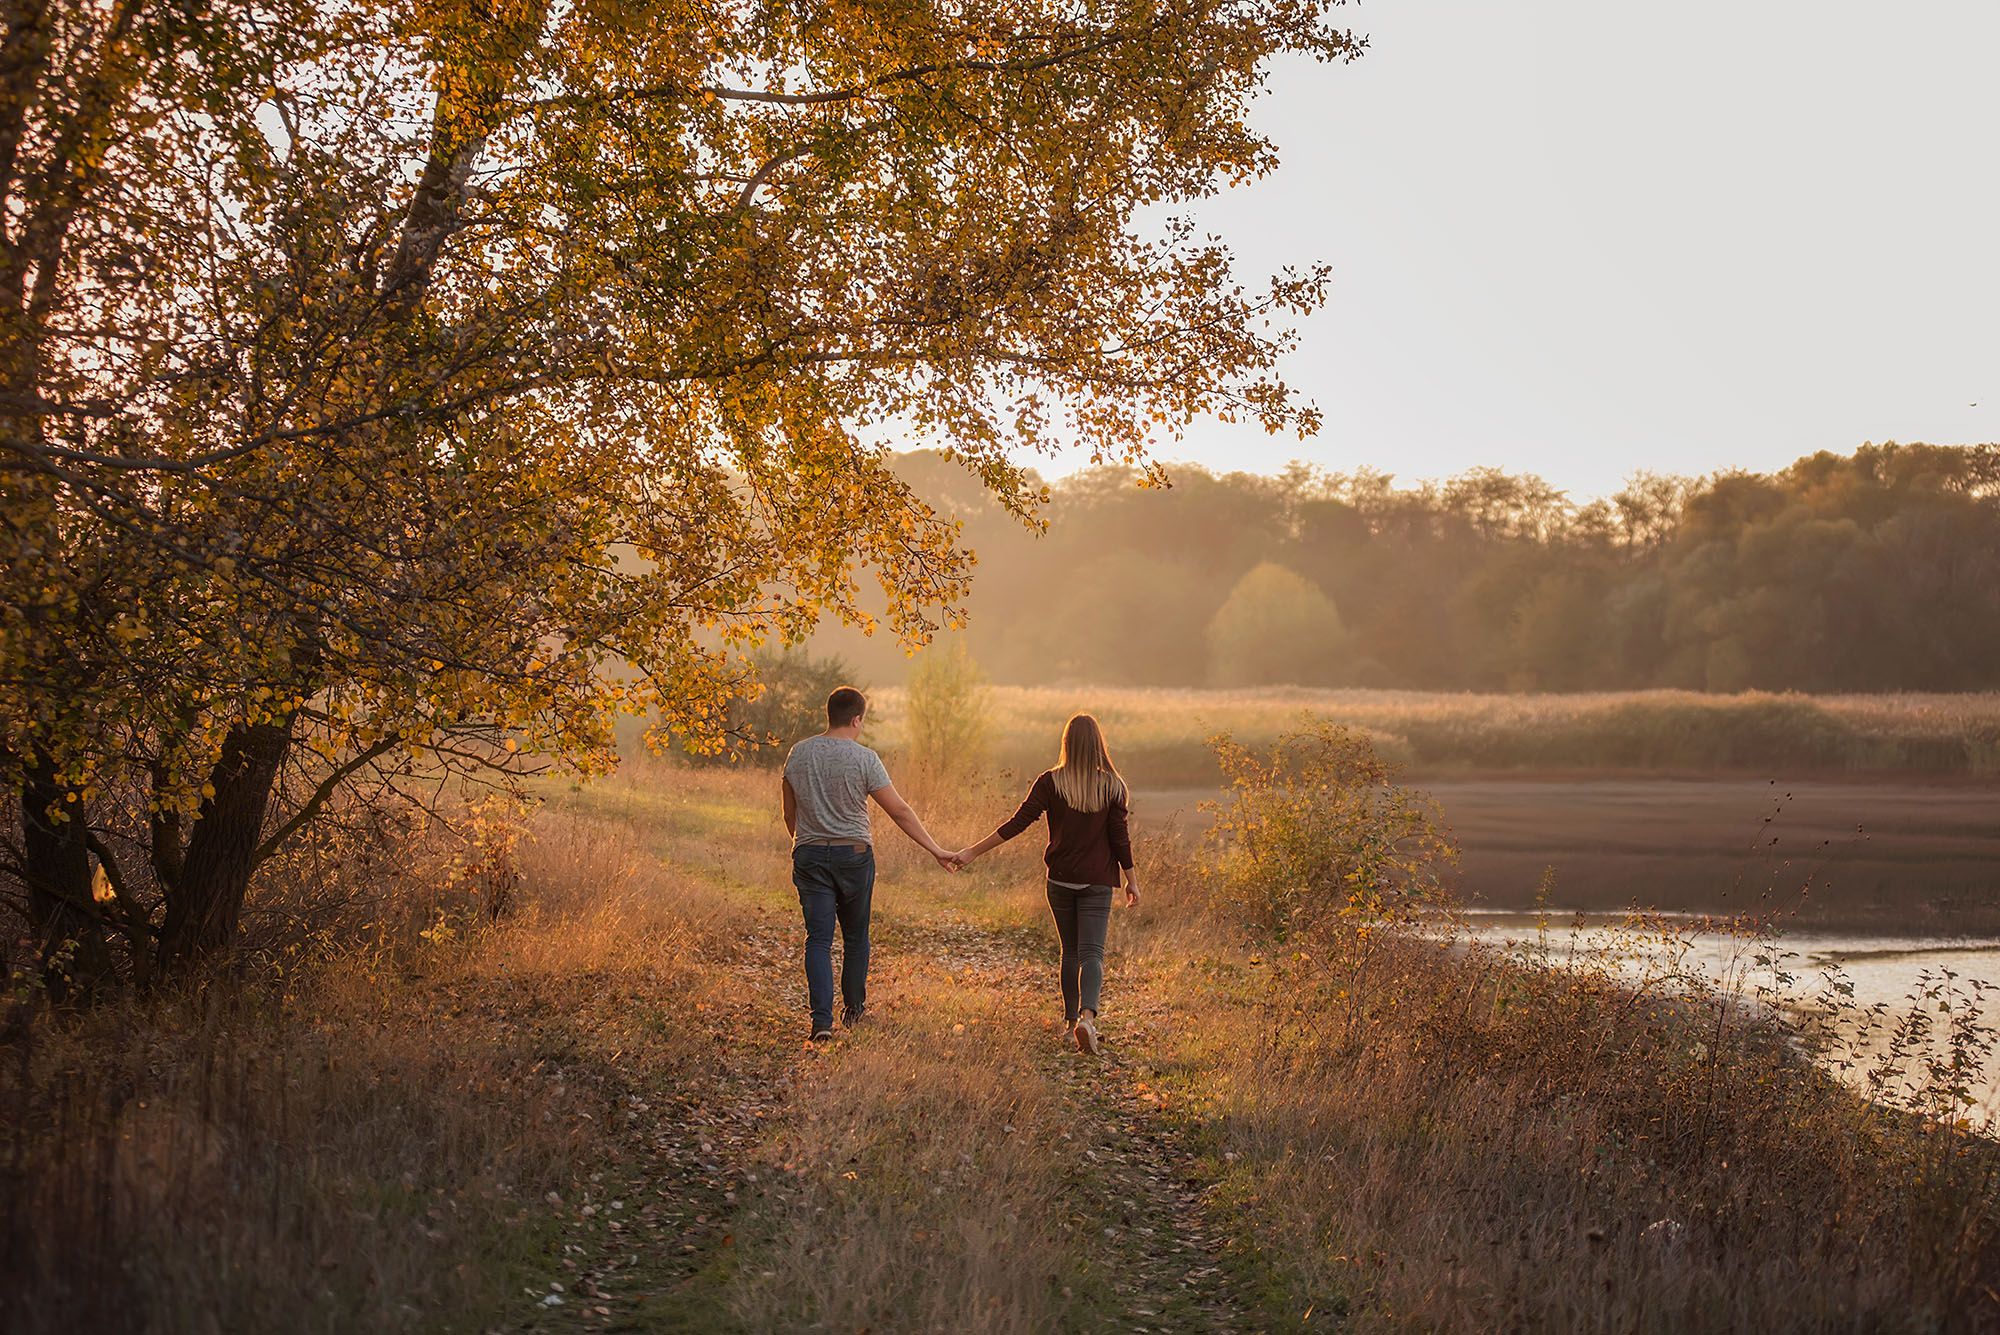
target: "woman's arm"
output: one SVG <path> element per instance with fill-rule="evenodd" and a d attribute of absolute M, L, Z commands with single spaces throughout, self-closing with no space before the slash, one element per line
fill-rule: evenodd
<path fill-rule="evenodd" d="M 962 849 L 953 855 L 953 860 L 962 867 L 969 864 L 975 859 L 1006 841 L 997 829 L 977 843 Z"/>
<path fill-rule="evenodd" d="M 1125 903 L 1128 908 L 1137 905 L 1139 895 L 1129 832 L 1129 814 L 1126 794 L 1121 792 L 1112 799 L 1107 813 L 1106 836 L 1116 863 L 1125 873 Z"/>
<path fill-rule="evenodd" d="M 966 847 L 954 855 L 954 860 L 962 867 L 984 853 L 1022 833 L 1044 813 L 1048 804 L 1047 788 L 1050 784 L 1049 776 L 1045 773 L 1038 777 L 1016 812 L 979 843 Z"/>

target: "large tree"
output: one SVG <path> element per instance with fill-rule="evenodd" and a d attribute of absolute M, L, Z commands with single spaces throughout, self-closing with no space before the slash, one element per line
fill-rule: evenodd
<path fill-rule="evenodd" d="M 931 439 L 1028 521 L 1039 496 L 1017 459 L 1060 443 L 1145 467 L 1149 445 L 1203 412 L 1250 415 L 1274 430 L 1314 425 L 1273 372 L 1288 316 L 1322 299 L 1318 269 L 1243 287 L 1222 244 L 1175 217 L 1175 207 L 1273 165 L 1245 113 L 1272 57 L 1356 55 L 1319 0 L 767 4 L 706 9 L 608 0 L 9 1 L 0 64 L 0 751 L 22 827 L 9 866 L 51 948 L 85 970 L 121 935 L 137 959 L 177 965 L 229 945 L 252 870 L 348 782 L 533 753 L 604 764 L 617 712 L 648 711 L 677 736 L 715 741 L 746 644 L 797 637 L 822 617 L 860 621 L 859 572 L 880 582 L 892 631 L 919 642 L 958 609 L 970 568 L 956 528 L 886 467 L 888 441 Z"/>

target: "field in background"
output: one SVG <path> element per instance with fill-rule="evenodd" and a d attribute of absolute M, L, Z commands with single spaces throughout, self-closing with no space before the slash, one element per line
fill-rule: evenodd
<path fill-rule="evenodd" d="M 1488 771 L 1670 773 L 1734 772 L 1773 775 L 1897 774 L 1978 777 L 2000 775 L 2000 693 L 1807 696 L 1759 693 L 1721 695 L 1679 691 L 1520 695 L 1349 689 L 1272 688 L 1231 690 L 995 686 L 988 688 L 995 766 L 1029 774 L 1052 763 L 1062 723 L 1071 712 L 1087 709 L 1104 722 L 1121 767 L 1139 789 L 1213 785 L 1218 775 L 1205 738 L 1223 730 L 1253 744 L 1267 741 L 1309 712 L 1366 731 L 1381 751 L 1419 774 Z M 901 687 L 877 690 L 869 740 L 892 752 L 899 747 L 907 694 Z"/>

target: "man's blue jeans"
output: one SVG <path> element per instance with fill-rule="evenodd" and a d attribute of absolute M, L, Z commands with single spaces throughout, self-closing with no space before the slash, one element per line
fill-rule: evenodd
<path fill-rule="evenodd" d="M 833 997 L 832 940 L 837 925 L 843 942 L 841 989 L 843 1004 L 851 1016 L 865 1007 L 869 948 L 869 925 L 876 864 L 872 850 L 838 845 L 800 845 L 793 850 L 793 875 L 806 925 L 805 967 L 813 1031 L 831 1030 Z"/>

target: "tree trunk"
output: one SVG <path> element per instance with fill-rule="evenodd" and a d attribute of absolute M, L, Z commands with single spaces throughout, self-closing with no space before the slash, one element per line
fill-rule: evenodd
<path fill-rule="evenodd" d="M 291 742 L 290 719 L 238 728 L 229 735 L 209 780 L 215 794 L 203 802 L 190 829 L 177 873 L 166 895 L 166 910 L 157 951 L 162 971 L 183 970 L 226 951 L 234 943 L 249 879 L 257 864 L 257 855 L 277 773 Z"/>
<path fill-rule="evenodd" d="M 32 918 L 40 937 L 43 980 L 51 996 L 60 1002 L 86 990 L 105 976 L 110 967 L 109 953 L 92 897 L 92 874 L 81 802 L 68 802 L 70 791 L 44 757 L 32 758 L 22 780 L 21 805 L 23 862 Z M 66 819 L 53 818 L 51 811 L 61 812 Z"/>

